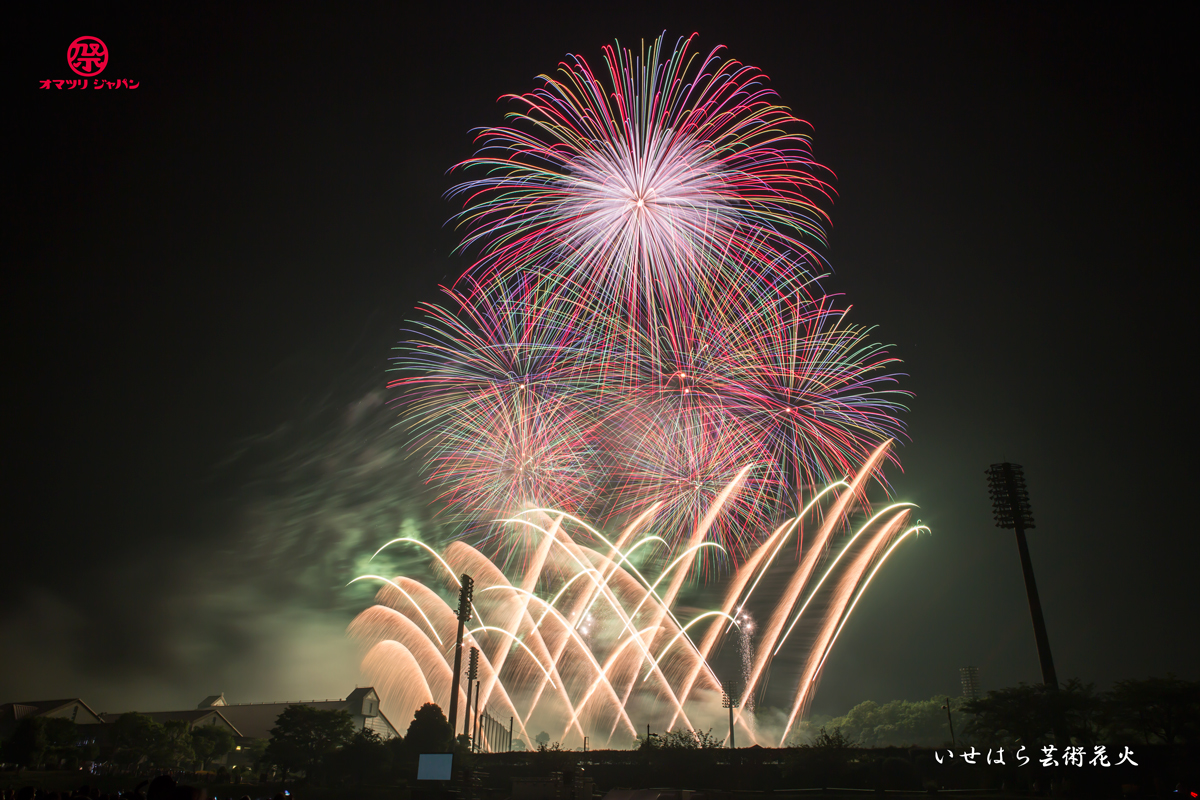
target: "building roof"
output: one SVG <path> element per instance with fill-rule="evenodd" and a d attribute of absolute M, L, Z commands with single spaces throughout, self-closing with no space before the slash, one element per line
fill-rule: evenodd
<path fill-rule="evenodd" d="M 378 707 L 378 695 L 372 687 L 358 687 L 344 699 L 339 699 L 242 704 L 229 704 L 223 693 L 206 697 L 195 710 L 142 712 L 159 724 L 171 720 L 185 720 L 193 726 L 213 724 L 228 728 L 234 736 L 248 739 L 269 738 L 279 716 L 288 706 L 301 705 L 322 710 L 344 710 L 360 721 L 363 727 L 369 727 L 385 737 L 401 735 Z M 0 732 L 13 727 L 18 720 L 30 716 L 67 716 L 66 709 L 77 708 L 72 717 L 77 724 L 114 723 L 122 714 L 97 714 L 79 698 L 56 700 L 26 701 L 0 705 Z M 367 697 L 373 700 L 368 714 L 363 714 L 363 702 Z"/>
<path fill-rule="evenodd" d="M 92 719 L 75 719 L 77 724 L 93 724 L 101 721 L 100 716 L 93 711 L 86 703 L 79 698 L 68 698 L 70 699 L 22 701 L 0 705 L 0 723 L 11 723 L 28 716 L 43 716 L 50 715 L 59 710 L 77 703 Z"/>
<path fill-rule="evenodd" d="M 301 705 L 322 710 L 344 710 L 347 706 L 345 699 L 325 701 L 284 702 L 249 704 L 230 704 L 222 707 L 221 712 L 242 732 L 242 736 L 250 738 L 269 738 L 279 716 L 288 706 Z"/>
<path fill-rule="evenodd" d="M 80 725 L 89 725 L 101 723 L 100 717 L 79 698 L 55 700 L 38 700 L 7 703 L 0 706 L 0 741 L 7 739 L 16 728 L 20 720 L 29 717 L 55 717 L 66 718 Z"/>
<path fill-rule="evenodd" d="M 269 738 L 279 716 L 288 706 L 301 705 L 321 710 L 347 710 L 352 716 L 361 718 L 362 700 L 367 697 L 372 697 L 377 701 L 378 696 L 373 687 L 358 687 L 344 699 L 338 699 L 238 704 L 227 703 L 219 707 L 220 713 L 246 738 Z M 375 724 L 369 726 L 386 737 L 400 735 L 378 707 L 376 701 L 371 718 L 383 721 L 383 729 Z"/>
<path fill-rule="evenodd" d="M 354 691 L 347 696 L 346 701 L 348 703 L 355 700 L 360 700 L 368 696 L 373 696 L 376 700 L 378 697 L 373 687 L 357 687 Z"/>
<path fill-rule="evenodd" d="M 206 725 L 216 725 L 227 728 L 235 736 L 240 737 L 245 735 L 217 708 L 205 708 L 192 710 L 149 712 L 139 712 L 160 724 L 169 721 L 181 720 L 189 722 L 191 727 Z M 102 720 L 106 723 L 114 723 L 122 714 L 103 714 Z"/>

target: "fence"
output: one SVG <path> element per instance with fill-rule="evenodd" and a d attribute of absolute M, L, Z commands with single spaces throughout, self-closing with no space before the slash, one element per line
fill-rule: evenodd
<path fill-rule="evenodd" d="M 507 752 L 511 750 L 513 720 L 511 716 L 507 726 L 489 715 L 485 710 L 479 714 L 474 745 L 475 752 L 492 753 Z"/>

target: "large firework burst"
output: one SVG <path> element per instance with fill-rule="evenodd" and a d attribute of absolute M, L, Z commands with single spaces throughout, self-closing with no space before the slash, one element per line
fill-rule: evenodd
<path fill-rule="evenodd" d="M 584 378 L 588 370 L 590 349 L 580 333 L 587 329 L 574 323 L 560 308 L 538 307 L 530 296 L 494 298 L 479 292 L 471 301 L 447 289 L 459 311 L 425 304 L 426 318 L 419 323 L 418 337 L 401 345 L 396 370 L 403 374 L 388 385 L 401 389 L 416 447 L 424 452 L 429 478 L 443 489 L 442 500 L 475 516 L 505 515 L 526 506 L 555 503 L 573 511 L 591 495 L 594 467 L 595 394 L 585 391 Z"/>
<path fill-rule="evenodd" d="M 772 659 L 790 639 L 807 641 L 787 724 L 769 738 L 782 743 L 811 699 L 827 656 L 867 585 L 900 541 L 923 527 L 906 525 L 911 503 L 894 503 L 871 515 L 865 496 L 869 481 L 886 486 L 882 469 L 902 428 L 893 359 L 819 289 L 824 215 L 813 200 L 829 196 L 800 121 L 775 101 L 756 69 L 717 57 L 692 58 L 689 37 L 668 54 L 661 38 L 639 53 L 606 47 L 607 82 L 578 56 L 518 101 L 510 126 L 484 129 L 481 152 L 464 164 L 487 172 L 454 190 L 465 199 L 466 244 L 480 246 L 480 258 L 448 293 L 449 306 L 428 305 L 394 362 L 406 421 L 428 477 L 464 526 L 483 534 L 473 546 L 455 540 L 440 554 L 410 536 L 390 541 L 428 548 L 453 595 L 461 572 L 474 575 L 477 625 L 467 633 L 480 652 L 483 708 L 493 702 L 525 728 L 541 713 L 568 736 L 604 742 L 637 730 L 629 711 L 647 701 L 664 725 L 697 728 L 718 684 L 708 660 L 723 635 L 737 625 L 746 699 L 765 687 Z M 363 665 L 399 707 L 451 697 L 452 671 L 445 643 L 462 628 L 446 599 L 419 580 L 366 575 L 384 583 L 377 605 L 356 618 L 352 631 L 371 646 Z M 719 609 L 687 614 L 679 601 L 689 574 L 712 578 L 716 567 L 729 568 Z M 773 592 L 788 542 L 796 542 L 796 564 L 755 631 L 745 609 L 760 584 Z M 755 725 L 744 699 L 732 720 L 755 739 Z M 856 507 L 870 517 L 846 537 L 840 536 Z M 821 519 L 805 534 L 803 520 L 818 510 Z"/>
<path fill-rule="evenodd" d="M 743 294 L 749 283 L 790 284 L 819 265 L 825 215 L 814 201 L 833 192 L 812 157 L 805 124 L 780 104 L 757 69 L 720 58 L 720 47 L 700 59 L 688 51 L 694 37 L 680 40 L 669 54 L 661 37 L 639 54 L 609 46 L 604 51 L 607 82 L 580 56 L 561 64 L 558 77 L 540 76 L 541 86 L 530 93 L 509 96 L 522 107 L 509 115 L 512 126 L 485 128 L 479 135 L 481 152 L 459 166 L 485 168 L 488 173 L 455 188 L 468 204 L 460 218 L 469 230 L 464 245 L 482 244 L 483 255 L 468 273 L 488 283 L 535 271 L 560 289 L 593 295 L 602 290 L 632 312 L 654 320 L 655 310 L 695 291 Z"/>
<path fill-rule="evenodd" d="M 758 430 L 774 455 L 770 462 L 779 470 L 777 482 L 798 497 L 855 471 L 882 442 L 903 434 L 903 426 L 895 414 L 905 409 L 899 400 L 909 394 L 896 389 L 898 359 L 889 357 L 883 345 L 869 340 L 870 329 L 845 322 L 847 311 L 833 306 L 830 297 L 813 301 L 803 298 L 765 302 L 745 315 L 729 348 L 721 352 L 730 377 L 728 407 Z M 882 467 L 873 476 L 883 483 Z"/>
<path fill-rule="evenodd" d="M 813 199 L 830 196 L 801 121 L 774 100 L 757 69 L 719 58 L 719 48 L 703 58 L 690 55 L 691 37 L 668 54 L 661 38 L 640 53 L 606 47 L 607 83 L 579 56 L 518 101 L 511 126 L 484 129 L 480 154 L 461 166 L 487 168 L 487 173 L 454 189 L 466 198 L 466 245 L 479 244 L 483 255 L 449 291 L 454 310 L 431 305 L 397 358 L 398 386 L 429 477 L 464 520 L 482 522 L 529 507 L 549 505 L 610 520 L 656 504 L 654 527 L 673 547 L 692 540 L 698 526 L 736 560 L 815 487 L 850 473 L 878 446 L 901 431 L 891 359 L 815 285 L 824 216 Z M 715 499 L 733 480 L 737 491 L 719 503 Z M 720 509 L 720 518 L 705 520 L 709 508 Z"/>

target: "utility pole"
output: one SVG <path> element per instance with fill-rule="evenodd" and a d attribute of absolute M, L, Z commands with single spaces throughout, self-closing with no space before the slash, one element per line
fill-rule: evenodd
<path fill-rule="evenodd" d="M 465 623 L 471 619 L 471 605 L 473 593 L 473 581 L 472 577 L 464 573 L 461 577 L 459 601 L 457 616 L 458 624 L 452 680 L 449 715 L 449 720 L 452 730 L 451 749 L 456 741 L 457 731 L 457 713 L 461 671 L 462 647 Z"/>
<path fill-rule="evenodd" d="M 1015 530 L 1044 685 L 1051 691 L 1057 691 L 1058 685 L 1039 597 L 1024 531 L 1035 527 L 1021 465 L 1006 463 L 992 464 L 986 472 L 997 527 Z"/>
<path fill-rule="evenodd" d="M 942 707 L 947 711 L 947 715 L 952 744 L 952 748 L 956 749 L 956 743 L 952 720 L 951 713 L 950 698 L 946 697 L 946 704 Z"/>

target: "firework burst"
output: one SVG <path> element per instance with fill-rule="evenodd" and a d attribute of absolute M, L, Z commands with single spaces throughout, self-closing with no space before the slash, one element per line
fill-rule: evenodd
<path fill-rule="evenodd" d="M 685 544 L 702 523 L 719 498 L 736 479 L 736 488 L 709 523 L 706 538 L 722 545 L 723 551 L 739 563 L 760 532 L 769 527 L 772 510 L 768 501 L 777 491 L 771 482 L 770 454 L 743 421 L 714 405 L 700 403 L 667 409 L 652 418 L 635 420 L 632 437 L 625 447 L 618 449 L 621 457 L 620 482 L 614 492 L 617 515 L 628 516 L 637 510 L 658 504 L 652 528 L 675 549 Z M 706 575 L 723 560 L 715 551 L 702 551 L 698 562 Z"/>
<path fill-rule="evenodd" d="M 883 442 L 901 432 L 891 359 L 821 293 L 811 268 L 822 263 L 812 246 L 823 244 L 822 213 L 812 199 L 830 196 L 799 120 L 776 102 L 758 70 L 719 57 L 719 48 L 703 58 L 691 55 L 692 36 L 668 53 L 661 37 L 640 54 L 606 47 L 604 80 L 579 56 L 518 100 L 511 126 L 484 129 L 480 154 L 459 166 L 487 168 L 487 174 L 453 190 L 466 198 L 466 245 L 480 245 L 483 255 L 449 291 L 454 310 L 431 305 L 395 361 L 409 428 L 426 459 L 426 475 L 464 522 L 482 522 L 532 506 L 552 506 L 612 521 L 657 503 L 653 526 L 673 547 L 693 540 L 698 526 L 728 554 L 706 549 L 700 560 L 707 575 L 717 563 L 738 562 L 788 509 L 798 508 L 815 487 L 847 475 Z M 725 502 L 714 501 L 737 475 L 737 489 Z"/>
<path fill-rule="evenodd" d="M 425 454 L 428 478 L 443 489 L 442 499 L 469 517 L 510 514 L 524 507 L 557 503 L 561 507 L 574 510 L 591 495 L 597 461 L 592 452 L 596 395 L 583 390 L 590 352 L 568 310 L 539 307 L 530 296 L 495 298 L 478 292 L 469 300 L 447 289 L 459 312 L 428 304 L 415 338 L 400 346 L 394 369 L 403 374 L 388 385 L 400 389 L 417 449 Z"/>
<path fill-rule="evenodd" d="M 814 247 L 823 246 L 825 216 L 815 199 L 831 197 L 832 188 L 817 176 L 826 171 L 813 160 L 805 124 L 777 102 L 760 71 L 731 60 L 721 61 L 719 47 L 701 59 L 688 52 L 694 37 L 683 39 L 668 54 L 661 37 L 642 53 L 605 47 L 606 82 L 580 56 L 560 65 L 559 77 L 541 76 L 541 86 L 528 94 L 508 96 L 522 108 L 508 115 L 513 126 L 486 128 L 479 135 L 481 152 L 459 166 L 486 169 L 486 176 L 460 184 L 453 192 L 467 199 L 460 221 L 469 229 L 464 245 L 481 244 L 482 256 L 467 274 L 490 283 L 534 271 L 561 290 L 597 295 L 597 288 L 631 312 L 653 320 L 655 310 L 698 291 L 742 294 L 748 277 L 773 285 L 811 278 L 809 270 L 822 262 Z"/>
<path fill-rule="evenodd" d="M 886 487 L 882 469 L 902 428 L 894 360 L 819 289 L 825 216 L 816 203 L 832 197 L 800 121 L 777 102 L 758 70 L 711 54 L 693 57 L 690 36 L 668 54 L 661 37 L 640 53 L 606 47 L 603 77 L 579 56 L 516 101 L 509 126 L 483 129 L 478 154 L 460 166 L 479 176 L 452 190 L 464 200 L 465 243 L 481 255 L 448 293 L 449 307 L 430 305 L 397 355 L 395 387 L 427 476 L 463 525 L 480 534 L 474 546 L 455 540 L 437 558 L 452 595 L 460 571 L 475 576 L 478 625 L 467 633 L 480 649 L 484 695 L 525 728 L 545 714 L 568 736 L 602 739 L 637 731 L 629 712 L 646 701 L 667 727 L 693 727 L 718 684 L 707 659 L 734 626 L 745 692 L 734 721 L 753 736 L 752 698 L 765 687 L 772 659 L 790 641 L 806 651 L 786 726 L 769 737 L 782 743 L 811 700 L 828 654 L 866 586 L 899 542 L 923 526 L 906 526 L 911 504 L 895 503 L 872 515 L 865 499 L 869 482 Z M 449 698 L 451 670 L 444 642 L 454 635 L 455 615 L 443 596 L 413 579 L 384 580 L 378 603 L 351 626 L 370 648 L 363 665 L 405 702 Z M 677 604 L 689 576 L 726 580 L 719 608 L 679 620 Z M 763 585 L 783 586 L 759 626 L 746 608 L 767 572 L 784 568 L 786 544 L 796 542 L 796 564 Z M 841 538 L 856 507 L 870 516 L 850 537 Z M 806 534 L 800 526 L 814 512 L 822 519 Z"/>
<path fill-rule="evenodd" d="M 480 708 L 500 709 L 524 735 L 543 726 L 570 745 L 628 742 L 646 718 L 652 725 L 700 730 L 713 723 L 719 682 L 708 660 L 723 639 L 732 638 L 745 691 L 734 715 L 739 739 L 775 744 L 786 741 L 797 716 L 811 699 L 825 660 L 872 578 L 901 541 L 925 528 L 907 523 L 911 504 L 896 504 L 872 516 L 849 537 L 832 537 L 874 463 L 883 458 L 884 445 L 871 455 L 861 474 L 830 489 L 827 513 L 817 527 L 814 544 L 794 561 L 786 546 L 801 520 L 792 518 L 756 547 L 727 583 L 721 599 L 709 597 L 714 610 L 687 613 L 677 603 L 683 573 L 696 544 L 668 549 L 663 560 L 635 568 L 633 554 L 662 542 L 637 527 L 651 518 L 643 513 L 614 543 L 583 521 L 549 509 L 523 513 L 497 524 L 530 528 L 536 535 L 522 540 L 500 564 L 464 542 L 453 542 L 441 553 L 425 548 L 435 559 L 415 577 L 364 575 L 355 580 L 379 582 L 376 605 L 359 614 L 350 631 L 367 648 L 362 667 L 383 691 L 387 712 L 403 714 L 423 702 L 447 703 L 450 699 L 456 616 L 447 600 L 457 593 L 460 572 L 474 576 L 473 618 L 464 642 L 479 649 Z M 771 658 L 785 644 L 809 655 L 792 693 L 792 714 L 783 728 L 765 729 L 754 719 L 752 698 L 766 687 Z M 746 610 L 757 592 L 770 592 L 771 617 L 760 627 Z M 420 546 L 416 539 L 401 538 L 384 545 Z M 725 504 L 736 492 L 719 492 L 714 505 Z M 540 516 L 550 521 L 546 528 L 531 518 Z M 726 489 L 734 490 L 741 479 L 736 475 Z"/>
<path fill-rule="evenodd" d="M 870 330 L 844 321 L 848 310 L 836 309 L 827 297 L 814 302 L 806 298 L 765 303 L 748 313 L 740 322 L 733 346 L 721 353 L 727 360 L 723 368 L 730 376 L 727 406 L 751 425 L 773 453 L 770 461 L 778 470 L 776 480 L 798 499 L 856 469 L 879 444 L 902 435 L 904 427 L 895 414 L 905 409 L 900 401 L 910 393 L 896 389 L 898 360 L 888 356 L 884 345 L 869 340 Z M 881 467 L 873 477 L 886 486 Z M 888 458 L 898 464 L 893 453 Z"/>

